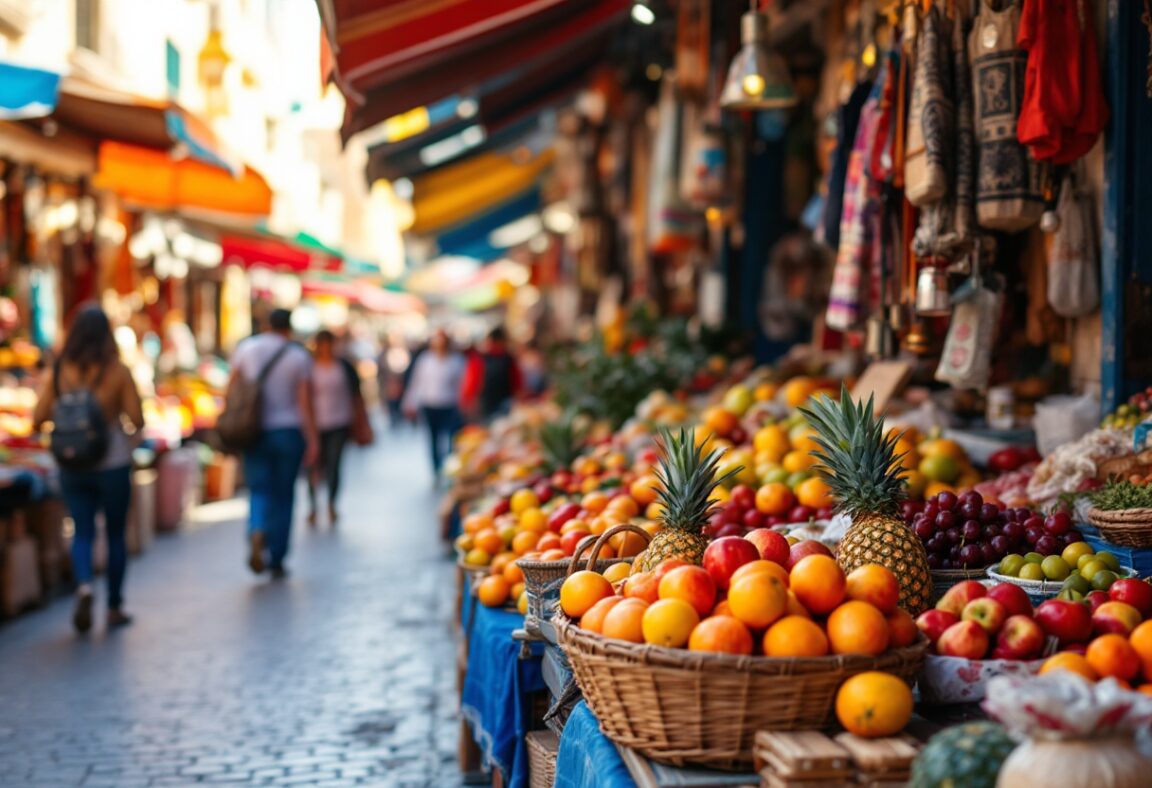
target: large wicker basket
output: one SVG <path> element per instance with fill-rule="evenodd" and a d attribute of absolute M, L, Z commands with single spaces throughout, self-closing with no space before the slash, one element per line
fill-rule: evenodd
<path fill-rule="evenodd" d="M 921 635 L 915 644 L 874 657 L 843 655 L 814 658 L 770 658 L 698 652 L 630 643 L 583 630 L 561 613 L 552 620 L 579 687 L 605 734 L 615 742 L 655 760 L 680 766 L 692 764 L 732 770 L 749 767 L 753 760 L 753 740 L 758 730 L 794 730 L 822 728 L 833 723 L 835 694 L 843 681 L 856 674 L 876 670 L 894 674 L 912 685 L 922 665 L 929 641 Z"/>
<path fill-rule="evenodd" d="M 527 733 L 525 737 L 529 760 L 529 772 L 530 788 L 552 788 L 555 780 L 555 774 L 559 745 L 559 740 L 556 734 L 549 730 L 541 730 Z"/>
<path fill-rule="evenodd" d="M 1126 547 L 1141 548 L 1152 547 L 1152 508 L 1137 508 L 1109 511 L 1092 508 L 1088 514 L 1089 522 L 1098 529 L 1102 537 L 1109 542 Z"/>

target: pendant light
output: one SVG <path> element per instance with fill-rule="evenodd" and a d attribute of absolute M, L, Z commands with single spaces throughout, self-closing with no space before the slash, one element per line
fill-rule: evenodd
<path fill-rule="evenodd" d="M 731 63 L 720 97 L 721 108 L 732 110 L 772 110 L 789 108 L 796 105 L 798 100 L 787 65 L 783 59 L 769 44 L 769 22 L 767 14 L 757 10 L 756 0 L 751 0 L 750 9 L 741 18 L 741 47 Z"/>

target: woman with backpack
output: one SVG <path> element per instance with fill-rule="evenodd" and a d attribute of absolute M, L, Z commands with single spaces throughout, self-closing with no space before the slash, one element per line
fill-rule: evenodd
<path fill-rule="evenodd" d="M 347 443 L 350 438 L 361 444 L 372 441 L 362 433 L 368 424 L 368 417 L 360 387 L 359 375 L 352 363 L 336 353 L 336 339 L 332 332 L 322 329 L 315 337 L 314 343 L 312 384 L 316 423 L 319 436 L 319 456 L 315 467 L 311 468 L 308 476 L 310 510 L 308 523 L 315 526 L 317 520 L 317 496 L 319 484 L 323 482 L 327 490 L 329 521 L 334 526 L 338 518 L 336 501 L 340 486 L 342 457 Z"/>
<path fill-rule="evenodd" d="M 76 527 L 70 554 L 77 586 L 73 625 L 80 634 L 91 629 L 93 601 L 93 550 L 97 513 L 103 511 L 108 549 L 107 585 L 107 627 L 122 627 L 132 622 L 123 609 L 122 589 L 127 563 L 125 532 L 131 494 L 131 440 L 125 429 L 125 421 L 138 433 L 144 425 L 140 396 L 129 370 L 121 361 L 108 319 L 98 305 L 86 305 L 79 310 L 58 359 L 42 389 L 33 415 L 37 429 L 49 420 L 55 424 L 50 445 L 59 465 L 62 493 Z"/>

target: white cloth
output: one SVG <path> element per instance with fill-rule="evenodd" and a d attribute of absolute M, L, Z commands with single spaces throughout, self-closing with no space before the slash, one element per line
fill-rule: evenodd
<path fill-rule="evenodd" d="M 323 431 L 349 427 L 353 419 L 353 398 L 344 364 L 337 359 L 327 364 L 314 363 L 312 376 L 314 396 L 314 407 L 317 429 Z"/>
<path fill-rule="evenodd" d="M 312 373 L 312 357 L 303 347 L 294 344 L 283 353 L 269 373 L 262 388 L 262 425 L 264 429 L 300 428 L 302 424 L 299 402 L 299 389 L 301 381 L 307 381 Z M 254 336 L 242 342 L 233 355 L 232 364 L 247 380 L 255 380 L 266 365 L 289 340 L 277 334 L 268 333 Z"/>
<path fill-rule="evenodd" d="M 403 403 L 405 410 L 412 410 L 424 407 L 445 408 L 458 406 L 462 380 L 465 369 L 465 361 L 462 355 L 455 353 L 440 355 L 430 350 L 424 352 L 417 358 Z"/>

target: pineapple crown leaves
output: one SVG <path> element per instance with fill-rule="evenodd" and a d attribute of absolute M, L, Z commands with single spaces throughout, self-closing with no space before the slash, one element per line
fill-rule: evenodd
<path fill-rule="evenodd" d="M 697 446 L 695 429 L 682 428 L 676 434 L 666 428 L 661 430 L 658 440 L 660 459 L 655 474 L 659 482 L 658 499 L 663 509 L 662 520 L 669 528 L 698 533 L 717 507 L 716 502 L 709 499 L 714 488 L 740 473 L 742 467 L 717 475 L 718 467 L 725 451 L 717 449 L 705 454 L 703 444 Z"/>
<path fill-rule="evenodd" d="M 904 455 L 895 453 L 899 435 L 885 436 L 882 418 L 875 417 L 873 397 L 863 404 L 853 401 L 845 386 L 838 402 L 823 396 L 799 410 L 818 434 L 814 439 L 821 449 L 810 453 L 820 462 L 813 468 L 830 487 L 839 511 L 852 515 L 858 513 L 897 514 L 899 502 L 906 496 L 900 461 Z"/>
<path fill-rule="evenodd" d="M 568 410 L 559 421 L 542 424 L 539 429 L 538 438 L 547 466 L 553 470 L 567 467 L 580 455 L 586 436 L 586 430 L 578 428 L 575 423 L 575 415 Z"/>

